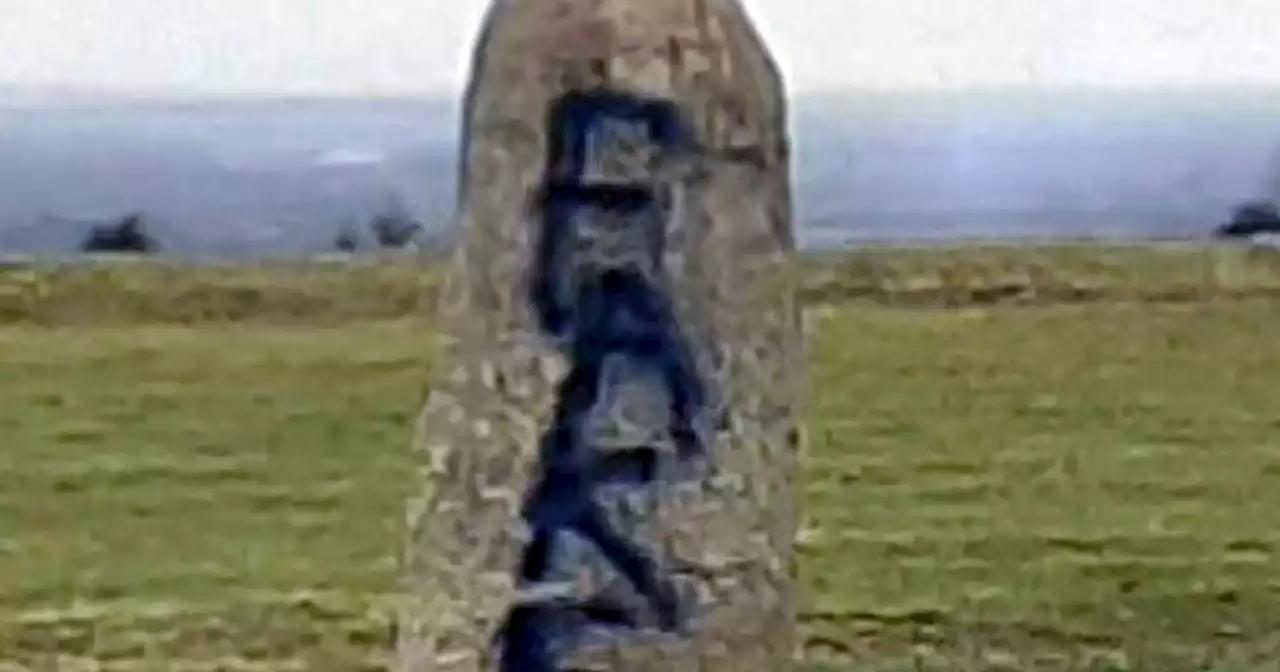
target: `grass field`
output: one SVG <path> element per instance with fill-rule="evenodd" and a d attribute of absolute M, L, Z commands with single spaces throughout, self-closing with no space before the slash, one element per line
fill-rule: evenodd
<path fill-rule="evenodd" d="M 1276 262 L 1235 252 L 1074 248 L 1049 250 L 880 251 L 808 262 L 813 386 L 805 476 L 806 529 L 798 541 L 807 593 L 804 630 L 808 658 L 830 670 L 1004 670 L 1063 669 L 1264 671 L 1280 669 L 1280 273 Z M 412 489 L 408 434 L 433 356 L 433 274 L 398 266 L 186 270 L 149 264 L 49 268 L 13 266 L 0 275 L 0 670 L 382 670 L 393 625 L 390 610 L 404 498 Z"/>

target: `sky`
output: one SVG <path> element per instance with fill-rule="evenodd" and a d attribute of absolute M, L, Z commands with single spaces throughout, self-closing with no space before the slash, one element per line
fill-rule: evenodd
<path fill-rule="evenodd" d="M 1014 86 L 1280 85 L 1280 3 L 1275 0 L 742 0 L 771 46 L 793 92 L 844 91 L 869 87 L 914 88 Z M 462 85 L 469 51 L 486 3 L 475 0 L 0 0 L 0 83 L 179 92 L 380 95 L 457 93 Z"/>

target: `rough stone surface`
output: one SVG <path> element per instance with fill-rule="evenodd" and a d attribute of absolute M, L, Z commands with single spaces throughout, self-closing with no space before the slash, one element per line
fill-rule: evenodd
<path fill-rule="evenodd" d="M 515 573 L 533 538 L 524 515 L 540 472 L 540 450 L 572 359 L 545 334 L 529 299 L 530 270 L 540 238 L 535 205 L 548 173 L 548 109 L 567 92 L 603 89 L 676 102 L 697 143 L 687 162 L 646 162 L 642 175 L 629 177 L 672 195 L 665 211 L 668 242 L 660 264 L 677 316 L 716 399 L 715 422 L 699 424 L 709 453 L 686 478 L 599 500 L 625 536 L 644 543 L 665 575 L 681 574 L 683 631 L 595 640 L 561 652 L 556 669 L 745 671 L 788 670 L 794 653 L 793 541 L 797 520 L 793 478 L 801 440 L 796 408 L 803 389 L 800 314 L 790 262 L 794 253 L 789 152 L 785 96 L 779 74 L 744 11 L 735 0 L 495 0 L 477 43 L 465 104 L 459 199 L 461 240 L 442 306 L 441 324 L 448 337 L 447 358 L 419 420 L 423 496 L 411 504 L 396 668 L 405 672 L 477 672 L 503 669 L 498 643 L 515 604 L 527 602 Z M 587 544 L 566 542 L 560 553 L 575 596 L 627 587 Z M 644 409 L 621 410 L 607 416 L 618 428 L 651 425 Z M 620 446 L 648 440 L 623 437 Z"/>

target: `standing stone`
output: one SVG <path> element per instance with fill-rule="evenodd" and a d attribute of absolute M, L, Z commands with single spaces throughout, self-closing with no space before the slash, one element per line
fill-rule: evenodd
<path fill-rule="evenodd" d="M 737 0 L 493 0 L 476 49 L 465 102 L 459 194 L 461 241 L 442 299 L 441 327 L 448 339 L 446 365 L 422 412 L 419 431 L 425 493 L 411 505 L 397 659 L 401 672 L 555 672 L 571 670 L 770 672 L 790 669 L 795 649 L 793 540 L 797 521 L 794 480 L 800 442 L 801 334 L 793 260 L 792 204 L 785 96 L 778 71 Z"/>

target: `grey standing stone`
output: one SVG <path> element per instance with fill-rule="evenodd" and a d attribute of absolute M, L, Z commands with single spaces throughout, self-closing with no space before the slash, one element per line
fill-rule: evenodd
<path fill-rule="evenodd" d="M 494 0 L 475 49 L 465 104 L 459 195 L 460 241 L 442 299 L 440 326 L 447 339 L 443 365 L 419 420 L 423 495 L 411 504 L 395 667 L 403 672 L 473 672 L 501 670 L 503 645 L 518 606 L 540 619 L 537 633 L 552 634 L 557 669 L 744 672 L 789 670 L 796 650 L 793 540 L 797 526 L 796 467 L 801 442 L 798 409 L 803 387 L 801 322 L 793 266 L 792 196 L 785 93 L 776 66 L 737 0 Z M 659 476 L 649 485 L 592 488 L 589 501 L 624 538 L 636 543 L 669 586 L 680 623 L 665 622 L 660 604 L 585 537 L 565 531 L 542 579 L 522 585 L 516 575 L 536 539 L 527 511 L 559 504 L 530 504 L 531 493 L 550 478 L 542 449 L 573 361 L 567 343 L 587 327 L 549 338 L 530 299 L 530 283 L 547 216 L 536 205 L 556 184 L 549 161 L 549 109 L 572 91 L 673 103 L 693 142 L 675 154 L 632 133 L 599 136 L 623 144 L 608 150 L 590 184 L 641 185 L 626 193 L 655 194 L 652 208 L 637 207 L 610 220 L 617 199 L 583 215 L 578 237 L 574 254 L 624 266 L 644 253 L 648 228 L 656 218 L 667 241 L 650 279 L 669 298 L 700 378 L 707 382 L 708 409 L 693 422 L 706 453 L 700 460 L 682 461 L 672 425 L 673 404 L 653 403 L 665 380 L 625 357 L 605 358 L 601 374 L 619 382 L 597 400 L 582 433 L 595 457 L 625 455 L 629 446 L 659 446 Z M 611 631 L 579 630 L 589 609 L 569 609 L 576 602 L 593 605 L 595 615 L 622 608 L 631 625 Z M 554 264 L 575 268 L 557 292 L 579 292 L 601 265 L 576 258 Z"/>

